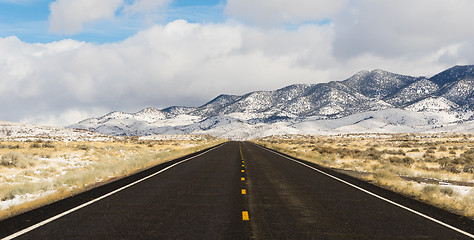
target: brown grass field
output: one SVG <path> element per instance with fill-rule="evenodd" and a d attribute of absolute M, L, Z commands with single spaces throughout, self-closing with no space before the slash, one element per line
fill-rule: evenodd
<path fill-rule="evenodd" d="M 68 143 L 42 140 L 18 142 L 0 142 L 0 219 L 4 218 L 59 200 L 105 183 L 134 173 L 147 168 L 218 144 L 225 140 L 207 136 L 201 136 L 183 140 L 140 140 L 136 138 L 123 138 L 110 141 L 84 142 L 72 142 Z"/>
<path fill-rule="evenodd" d="M 357 177 L 388 189 L 442 208 L 474 219 L 474 136 L 465 134 L 425 134 L 421 135 L 411 134 L 355 134 L 351 135 L 327 136 L 292 135 L 272 136 L 253 140 L 254 142 L 272 149 Z"/>

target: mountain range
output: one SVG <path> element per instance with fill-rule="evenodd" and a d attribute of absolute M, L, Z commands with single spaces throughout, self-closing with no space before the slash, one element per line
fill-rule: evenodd
<path fill-rule="evenodd" d="M 224 94 L 199 107 L 186 107 L 174 106 L 160 110 L 150 107 L 136 113 L 112 112 L 101 117 L 87 119 L 69 127 L 83 129 L 111 135 L 144 135 L 201 133 L 230 138 L 248 138 L 274 134 L 297 133 L 330 134 L 364 132 L 395 132 L 472 131 L 474 127 L 474 65 L 455 66 L 431 77 L 416 77 L 397 74 L 381 70 L 361 71 L 346 80 L 315 84 L 296 84 L 272 91 L 256 91 L 241 96 Z"/>

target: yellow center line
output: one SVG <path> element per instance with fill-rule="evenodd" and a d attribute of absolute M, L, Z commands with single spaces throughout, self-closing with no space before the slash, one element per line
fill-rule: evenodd
<path fill-rule="evenodd" d="M 242 220 L 245 221 L 249 221 L 249 216 L 248 211 L 242 211 Z M 244 159 L 242 151 L 241 143 L 239 143 L 239 149 L 241 157 L 242 163 L 242 168 L 246 167 L 245 166 L 244 163 Z M 241 193 L 242 195 L 246 195 L 246 189 L 241 189 Z M 245 181 L 245 177 L 241 177 L 241 181 Z M 243 173 L 246 171 L 243 169 L 241 169 L 241 172 Z"/>
<path fill-rule="evenodd" d="M 242 220 L 245 221 L 249 221 L 249 218 L 248 211 L 242 211 Z"/>

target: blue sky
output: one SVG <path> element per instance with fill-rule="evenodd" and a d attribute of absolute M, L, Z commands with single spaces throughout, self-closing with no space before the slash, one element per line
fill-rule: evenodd
<path fill-rule="evenodd" d="M 164 108 L 175 105 L 188 106 L 199 106 L 221 94 L 243 94 L 258 90 L 271 90 L 297 83 L 307 84 L 343 80 L 361 70 L 381 69 L 392 72 L 415 76 L 431 75 L 457 64 L 474 64 L 474 0 L 405 0 L 391 1 L 367 0 L 115 0 L 0 0 L 0 102 L 7 103 L 0 106 L 0 120 L 55 125 L 73 124 L 88 117 L 95 117 L 114 111 L 136 112 L 146 107 Z"/>
<path fill-rule="evenodd" d="M 102 43 L 118 41 L 122 40 L 134 34 L 151 23 L 145 23 L 141 16 L 126 16 L 117 10 L 117 19 L 110 21 L 99 21 L 89 25 L 89 28 L 82 32 L 74 34 L 65 34 L 55 33 L 50 31 L 48 18 L 50 14 L 49 4 L 55 1 L 49 0 L 0 0 L 0 37 L 15 36 L 26 42 L 33 43 L 44 43 L 61 40 L 67 38 L 83 41 Z M 190 22 L 194 22 L 207 23 L 212 22 L 216 23 L 225 21 L 223 10 L 224 10 L 225 0 L 175 0 L 170 3 L 164 12 L 152 23 L 164 23 L 179 19 L 184 19 Z"/>

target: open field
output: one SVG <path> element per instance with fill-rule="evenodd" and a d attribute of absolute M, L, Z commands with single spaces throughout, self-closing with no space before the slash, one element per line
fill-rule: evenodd
<path fill-rule="evenodd" d="M 147 168 L 218 144 L 224 140 L 206 136 L 189 136 L 185 138 L 175 138 L 169 137 L 149 137 L 145 139 L 137 138 L 111 138 L 106 141 L 96 141 L 66 142 L 38 140 L 28 141 L 12 141 L 0 142 L 0 218 L 4 218 L 66 197 L 105 183 L 115 179 L 123 177 Z"/>
<path fill-rule="evenodd" d="M 256 139 L 254 142 L 298 158 L 313 162 L 371 182 L 375 184 L 445 209 L 474 219 L 474 136 L 463 134 L 425 134 L 421 135 L 409 134 L 355 134 L 353 135 L 325 136 L 295 135 L 274 136 Z"/>

